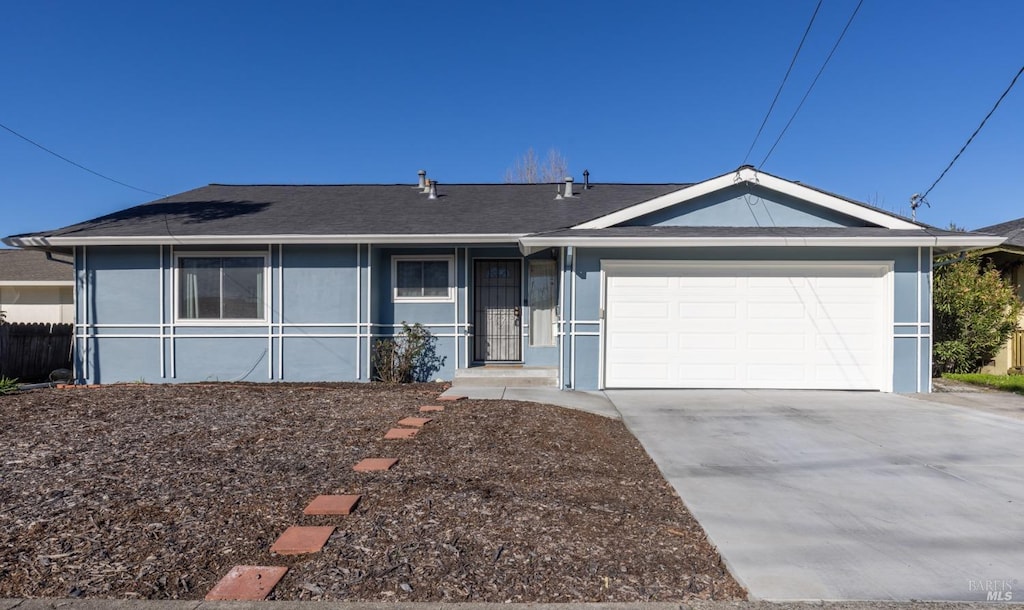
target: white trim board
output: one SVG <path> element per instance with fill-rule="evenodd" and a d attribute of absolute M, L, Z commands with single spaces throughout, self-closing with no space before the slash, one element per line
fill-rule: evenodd
<path fill-rule="evenodd" d="M 338 235 L 334 234 L 314 235 L 307 234 L 295 235 L 287 234 L 273 235 L 192 235 L 67 237 L 59 236 L 9 237 L 2 240 L 5 244 L 15 247 L 36 247 L 126 245 L 197 245 L 220 246 L 237 244 L 241 245 L 288 244 L 359 244 L 363 243 L 382 244 L 459 244 L 460 246 L 474 244 L 516 243 L 525 233 L 510 234 L 436 234 Z"/>
<path fill-rule="evenodd" d="M 743 167 L 736 171 L 695 184 L 575 226 L 576 229 L 596 229 L 607 228 L 655 212 L 665 209 L 738 184 L 748 183 L 757 185 L 881 227 L 893 229 L 920 229 L 920 225 L 808 187 L 803 185 L 760 172 L 750 167 Z"/>
<path fill-rule="evenodd" d="M 855 277 L 878 283 L 878 304 L 875 332 L 876 341 L 874 357 L 878 363 L 877 377 L 867 381 L 878 384 L 872 387 L 846 386 L 841 383 L 833 387 L 827 384 L 820 389 L 874 389 L 886 392 L 893 392 L 894 339 L 901 336 L 893 334 L 895 288 L 894 284 L 895 264 L 892 260 L 812 261 L 747 260 L 743 261 L 702 260 L 698 261 L 654 260 L 648 261 L 601 259 L 601 306 L 602 320 L 610 319 L 608 310 L 610 287 L 607 282 L 613 277 L 659 277 L 676 273 L 686 275 L 706 273 L 709 277 L 736 272 L 739 277 L 755 277 L 766 273 L 783 277 L 791 275 L 815 277 L 821 274 L 844 272 Z M 599 378 L 600 390 L 615 387 L 635 387 L 631 385 L 610 385 L 608 366 L 610 329 L 607 320 L 600 330 L 600 342 L 604 346 L 600 362 Z M 679 386 L 651 386 L 656 387 L 762 387 L 785 388 L 787 385 L 733 385 L 729 383 L 720 386 L 685 383 Z"/>
<path fill-rule="evenodd" d="M 526 255 L 554 246 L 655 248 L 664 247 L 881 247 L 977 248 L 999 243 L 1005 238 L 973 234 L 936 236 L 921 230 L 920 235 L 867 237 L 845 236 L 816 237 L 812 236 L 704 237 L 609 236 L 603 237 L 562 235 L 525 237 L 520 240 L 522 252 Z"/>

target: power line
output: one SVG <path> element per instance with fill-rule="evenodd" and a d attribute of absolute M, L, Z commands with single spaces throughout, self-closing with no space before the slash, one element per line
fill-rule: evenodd
<path fill-rule="evenodd" d="M 160 197 L 165 197 L 166 195 L 140 188 L 105 175 L 84 166 L 36 142 L 5 125 L 0 122 L 0 127 L 17 137 L 58 158 L 76 167 L 103 179 L 134 190 Z"/>
<path fill-rule="evenodd" d="M 768 110 L 745 156 L 741 165 L 746 165 L 747 161 L 767 122 L 777 102 L 800 52 L 805 42 L 817 15 L 822 4 L 823 0 L 819 0 L 788 67 Z"/>
<path fill-rule="evenodd" d="M 818 72 L 795 110 L 769 151 L 761 161 L 758 167 L 763 166 L 776 148 L 801 109 L 844 37 L 862 5 L 864 0 L 860 0 Z"/>
<path fill-rule="evenodd" d="M 932 184 L 922 195 L 915 195 L 911 198 L 913 210 L 920 206 L 921 201 L 927 205 L 925 200 L 928 195 L 944 177 L 964 152 L 981 130 L 1003 100 L 1008 94 L 1024 71 L 1023 65 L 1013 78 L 1009 85 L 995 103 L 992 108 L 987 114 L 965 143 L 935 181 Z"/>

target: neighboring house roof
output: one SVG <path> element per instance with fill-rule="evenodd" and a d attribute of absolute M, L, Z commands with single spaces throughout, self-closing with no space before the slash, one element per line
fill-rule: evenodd
<path fill-rule="evenodd" d="M 8 237 L 4 242 L 21 247 L 56 248 L 84 245 L 219 243 L 225 244 L 294 243 L 519 243 L 524 252 L 543 247 L 588 243 L 592 245 L 641 245 L 653 239 L 661 245 L 903 245 L 958 249 L 998 245 L 1002 239 L 969 233 L 940 236 L 938 230 L 865 204 L 744 166 L 720 176 L 694 184 L 610 184 L 574 185 L 572 197 L 563 197 L 565 184 L 439 184 L 434 200 L 413 185 L 231 185 L 213 184 L 56 230 Z M 853 219 L 863 224 L 826 231 L 801 228 L 793 232 L 771 232 L 762 228 L 682 227 L 660 232 L 649 227 L 618 227 L 614 226 L 745 183 L 776 191 Z M 578 232 L 587 230 L 612 231 L 593 235 Z"/>
<path fill-rule="evenodd" d="M 14 249 L 0 249 L 0 284 L 12 285 L 17 284 L 72 284 L 74 276 L 74 266 L 72 261 L 55 257 L 50 261 L 44 252 Z"/>
<path fill-rule="evenodd" d="M 1012 247 L 1024 249 L 1024 218 L 1021 218 L 977 229 L 976 228 L 975 232 L 1005 237 L 1006 239 L 1001 245 L 1001 247 Z"/>

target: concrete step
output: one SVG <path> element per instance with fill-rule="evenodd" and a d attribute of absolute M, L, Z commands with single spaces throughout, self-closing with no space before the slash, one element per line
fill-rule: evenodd
<path fill-rule="evenodd" d="M 558 371 L 556 367 L 489 366 L 482 366 L 456 370 L 453 382 L 453 387 L 557 387 Z"/>

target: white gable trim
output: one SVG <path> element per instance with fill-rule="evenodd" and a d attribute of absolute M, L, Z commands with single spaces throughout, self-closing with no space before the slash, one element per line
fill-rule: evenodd
<path fill-rule="evenodd" d="M 745 167 L 734 172 L 705 181 L 629 207 L 578 225 L 571 228 L 582 229 L 604 229 L 715 192 L 740 183 L 751 183 L 881 227 L 892 229 L 920 229 L 919 225 L 810 188 L 803 185 L 760 172 L 752 168 Z"/>

